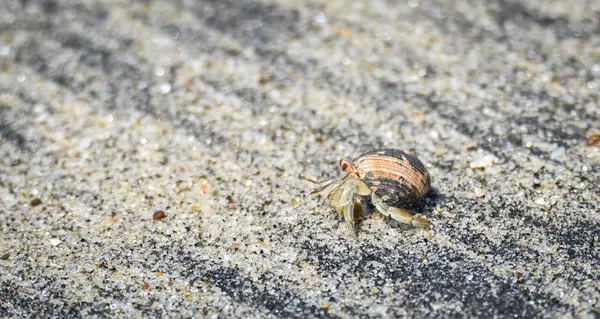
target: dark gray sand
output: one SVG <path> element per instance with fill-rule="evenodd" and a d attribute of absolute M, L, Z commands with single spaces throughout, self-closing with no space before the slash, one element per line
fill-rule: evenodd
<path fill-rule="evenodd" d="M 222 1 L 24 1 L 2 0 L 0 6 L 0 317 L 78 317 L 315 318 L 472 317 L 598 317 L 600 313 L 600 150 L 591 137 L 600 133 L 600 1 L 416 1 L 297 1 L 226 0 Z M 429 230 L 414 229 L 370 211 L 358 225 L 358 241 L 349 237 L 343 218 L 306 195 L 313 185 L 301 177 L 320 179 L 342 176 L 336 161 L 379 147 L 398 148 L 419 156 L 433 176 L 433 191 L 410 211 L 432 221 Z"/>

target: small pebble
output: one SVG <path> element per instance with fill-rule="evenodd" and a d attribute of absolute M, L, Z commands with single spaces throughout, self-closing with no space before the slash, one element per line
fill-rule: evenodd
<path fill-rule="evenodd" d="M 166 213 L 165 215 L 164 211 L 156 211 L 153 215 L 153 219 L 156 220 L 161 220 L 166 217 Z"/>
<path fill-rule="evenodd" d="M 34 206 L 39 206 L 41 203 L 42 205 L 42 203 L 41 199 L 37 198 L 33 199 L 30 203 L 31 206 L 36 207 Z"/>
<path fill-rule="evenodd" d="M 51 238 L 49 241 L 52 246 L 56 246 L 60 244 L 61 242 L 61 240 L 56 238 Z"/>
<path fill-rule="evenodd" d="M 486 155 L 484 156 L 479 158 L 475 160 L 469 164 L 469 167 L 473 169 L 478 168 L 484 168 L 491 167 L 497 160 L 496 156 L 490 155 Z"/>
<path fill-rule="evenodd" d="M 589 146 L 593 146 L 600 147 L 600 134 L 597 134 L 590 136 L 586 142 L 586 145 Z"/>

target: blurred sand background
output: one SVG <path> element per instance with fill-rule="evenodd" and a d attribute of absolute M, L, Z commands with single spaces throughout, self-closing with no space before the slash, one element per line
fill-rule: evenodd
<path fill-rule="evenodd" d="M 22 1 L 0 0 L 0 317 L 15 317 L 374 318 L 415 317 L 597 317 L 600 312 L 600 147 L 592 138 L 600 132 L 600 1 L 424 1 L 233 1 L 116 1 Z M 414 229 L 372 213 L 358 223 L 358 241 L 349 238 L 342 218 L 305 195 L 314 186 L 301 177 L 320 179 L 340 176 L 337 161 L 377 147 L 398 148 L 414 154 L 426 164 L 433 178 L 433 192 L 410 210 L 432 221 L 429 230 Z"/>

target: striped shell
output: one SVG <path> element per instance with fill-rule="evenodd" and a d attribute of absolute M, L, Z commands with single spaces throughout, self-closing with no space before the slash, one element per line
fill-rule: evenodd
<path fill-rule="evenodd" d="M 366 152 L 353 161 L 355 170 L 369 187 L 375 190 L 376 195 L 382 198 L 386 204 L 391 205 L 407 204 L 415 202 L 423 198 L 430 188 L 431 180 L 430 175 L 421 161 L 414 156 L 399 150 L 393 149 L 380 149 Z"/>

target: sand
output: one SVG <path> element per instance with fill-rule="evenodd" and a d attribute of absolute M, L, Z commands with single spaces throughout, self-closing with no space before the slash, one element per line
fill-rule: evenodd
<path fill-rule="evenodd" d="M 0 1 L 0 317 L 76 317 L 299 318 L 493 317 L 596 318 L 600 312 L 600 151 L 592 137 L 600 132 L 600 3 L 593 1 L 433 1 L 376 1 L 365 4 L 354 1 L 159 1 L 9 1 Z M 339 158 L 352 159 L 364 151 L 384 147 L 401 149 L 420 157 L 434 179 L 429 195 L 409 210 L 431 221 L 429 229 L 418 229 L 387 219 L 364 204 L 365 217 L 357 224 L 358 239 L 349 236 L 343 218 L 315 198 L 305 198 L 314 185 L 306 180 L 340 177 Z"/>

